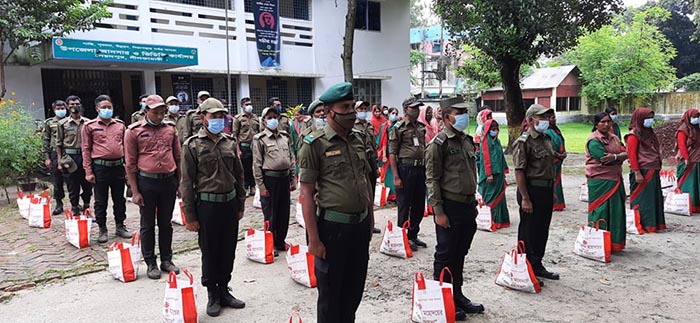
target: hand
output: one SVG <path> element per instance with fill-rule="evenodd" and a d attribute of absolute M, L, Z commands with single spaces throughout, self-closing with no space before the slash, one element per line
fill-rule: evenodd
<path fill-rule="evenodd" d="M 395 175 L 394 178 L 394 185 L 396 189 L 401 189 L 403 188 L 403 184 L 400 178 L 400 177 Z"/>
<path fill-rule="evenodd" d="M 51 168 L 52 164 L 50 159 L 46 159 L 45 162 L 46 169 L 47 168 L 51 169 L 49 168 Z"/>
<path fill-rule="evenodd" d="M 260 196 L 263 197 L 269 197 L 270 195 L 269 191 L 265 189 L 266 190 L 261 190 L 260 192 Z"/>
<path fill-rule="evenodd" d="M 182 194 L 180 188 L 178 188 L 176 192 L 176 197 L 178 198 L 182 198 Z"/>
<path fill-rule="evenodd" d="M 615 156 L 614 154 L 606 153 L 600 160 L 603 164 L 607 164 L 615 160 Z"/>
<path fill-rule="evenodd" d="M 136 193 L 132 192 L 132 203 L 142 207 L 145 206 L 144 200 L 142 195 L 140 193 Z"/>
<path fill-rule="evenodd" d="M 238 212 L 238 220 L 241 220 L 244 216 L 244 211 L 242 210 Z"/>
<path fill-rule="evenodd" d="M 440 226 L 447 229 L 448 228 L 450 227 L 449 219 L 447 218 L 446 214 L 442 213 L 444 214 L 439 214 L 435 215 L 435 223 Z"/>
<path fill-rule="evenodd" d="M 644 177 L 641 173 L 640 171 L 635 171 L 635 181 L 639 184 L 643 183 L 644 181 Z"/>
<path fill-rule="evenodd" d="M 565 152 L 560 154 L 559 155 L 559 159 L 561 160 L 566 159 L 568 155 L 567 152 Z"/>
<path fill-rule="evenodd" d="M 198 221 L 190 221 L 186 222 L 186 230 L 193 232 L 198 232 L 199 228 L 199 224 Z"/>
<path fill-rule="evenodd" d="M 57 164 L 57 168 L 59 171 L 63 171 L 63 167 L 62 167 L 61 163 L 59 163 Z"/>
<path fill-rule="evenodd" d="M 489 175 L 486 180 L 488 183 L 492 183 L 493 181 L 493 175 Z"/>
<path fill-rule="evenodd" d="M 86 181 L 90 183 L 95 183 L 95 176 L 93 175 L 86 175 Z"/>
<path fill-rule="evenodd" d="M 389 160 L 385 157 L 384 158 L 383 156 L 382 161 L 385 165 L 388 161 Z"/>
<path fill-rule="evenodd" d="M 320 259 L 325 259 L 326 255 L 326 251 L 325 247 L 321 241 L 317 240 L 318 241 L 310 241 L 309 244 L 308 252 L 312 254 L 314 256 Z"/>
<path fill-rule="evenodd" d="M 295 191 L 296 189 L 296 182 L 291 182 L 289 187 L 290 189 L 290 191 Z"/>
<path fill-rule="evenodd" d="M 528 213 L 529 214 L 533 213 L 533 209 L 532 202 L 528 199 L 523 199 L 521 203 L 521 207 L 524 213 Z"/>

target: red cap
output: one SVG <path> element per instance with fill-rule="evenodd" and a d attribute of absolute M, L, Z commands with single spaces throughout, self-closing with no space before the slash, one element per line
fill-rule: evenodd
<path fill-rule="evenodd" d="M 162 106 L 166 106 L 162 97 L 158 95 L 149 95 L 146 99 L 146 105 L 147 105 L 149 109 L 154 109 Z"/>

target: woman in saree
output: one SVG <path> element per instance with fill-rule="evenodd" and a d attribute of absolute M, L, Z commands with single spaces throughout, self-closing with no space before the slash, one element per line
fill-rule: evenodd
<path fill-rule="evenodd" d="M 420 106 L 420 111 L 419 116 L 417 120 L 425 125 L 425 143 L 430 143 L 433 139 L 439 132 L 433 125 L 431 122 L 434 118 L 433 109 L 431 106 Z M 427 198 L 427 190 L 426 193 L 426 207 L 424 211 L 424 215 L 434 215 L 433 208 L 430 202 Z"/>
<path fill-rule="evenodd" d="M 384 157 L 384 186 L 389 189 L 389 193 L 387 198 L 387 202 L 396 203 L 396 190 L 393 179 L 394 178 L 392 168 L 388 167 L 389 163 L 385 161 L 388 159 L 388 146 L 386 142 L 382 149 L 382 154 Z M 399 112 L 396 107 L 392 107 L 389 109 L 388 124 L 387 122 L 386 132 L 381 134 L 386 138 L 388 138 L 388 135 L 399 120 Z"/>
<path fill-rule="evenodd" d="M 563 187 L 561 177 L 563 160 L 567 157 L 565 146 L 565 140 L 560 129 L 558 127 L 556 121 L 556 115 L 552 114 L 549 127 L 544 133 L 551 138 L 552 145 L 554 152 L 554 163 L 556 178 L 555 176 L 554 189 L 554 193 L 556 197 L 553 207 L 553 211 L 563 211 L 566 207 L 563 191 Z"/>
<path fill-rule="evenodd" d="M 294 113 L 294 118 L 291 125 L 291 133 L 289 134 L 292 138 L 292 150 L 295 160 L 298 161 L 297 157 L 298 147 L 300 147 L 301 135 L 302 131 L 307 127 L 304 113 L 304 109 L 299 108 Z M 299 174 L 299 167 L 297 163 L 295 167 L 296 174 Z"/>
<path fill-rule="evenodd" d="M 662 163 L 659 141 L 652 128 L 654 120 L 654 112 L 648 108 L 637 108 L 633 113 L 629 127 L 630 131 L 625 137 L 631 170 L 630 175 L 630 202 L 631 208 L 639 210 L 642 227 L 648 232 L 655 232 L 666 229 L 663 205 L 663 197 L 660 182 L 660 171 Z"/>
<path fill-rule="evenodd" d="M 690 109 L 684 113 L 681 124 L 678 129 L 676 135 L 677 140 L 676 145 L 676 161 L 678 162 L 676 172 L 678 180 L 677 187 L 682 193 L 689 193 L 691 200 L 691 208 L 693 213 L 700 213 L 700 141 L 698 137 L 700 130 L 699 126 L 700 122 L 700 111 L 696 109 Z"/>
<path fill-rule="evenodd" d="M 615 135 L 619 138 L 622 138 L 621 133 L 621 131 L 618 122 L 617 124 L 618 116 L 618 112 L 616 108 L 612 107 L 608 107 L 605 111 L 610 117 L 612 123 L 611 127 L 613 127 L 611 129 Z"/>
<path fill-rule="evenodd" d="M 487 120 L 492 120 L 492 111 L 490 110 L 490 106 L 483 106 L 483 110 L 479 111 L 476 117 L 476 122 L 477 124 L 474 137 L 474 142 L 477 146 L 480 143 L 485 131 L 484 126 Z"/>
<path fill-rule="evenodd" d="M 604 219 L 611 236 L 612 251 L 621 251 L 625 248 L 626 232 L 626 219 L 625 202 L 626 194 L 622 177 L 622 162 L 627 159 L 627 154 L 619 139 L 612 131 L 612 120 L 606 112 L 600 112 L 594 118 L 594 126 L 585 146 L 586 154 L 585 172 L 589 193 L 588 222 L 596 223 L 600 219 Z"/>
<path fill-rule="evenodd" d="M 505 176 L 508 172 L 508 168 L 501 143 L 498 137 L 499 129 L 499 125 L 495 120 L 491 119 L 486 121 L 484 125 L 484 134 L 480 146 L 480 157 L 477 162 L 478 172 L 478 191 L 483 198 L 484 204 L 491 208 L 493 225 L 494 229 L 506 228 L 510 226 L 509 215 L 505 194 L 507 185 Z"/>

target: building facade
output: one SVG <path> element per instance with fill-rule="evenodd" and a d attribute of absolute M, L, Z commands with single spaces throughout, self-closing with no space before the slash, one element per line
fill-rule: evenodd
<path fill-rule="evenodd" d="M 48 117 L 51 102 L 75 93 L 83 98 L 87 117 L 94 116 L 92 101 L 99 94 L 110 94 L 115 102 L 115 114 L 126 120 L 136 107 L 138 95 L 156 93 L 163 96 L 176 95 L 184 88 L 190 97 L 205 89 L 218 98 L 228 98 L 228 70 L 230 70 L 232 108 L 243 97 L 250 97 L 258 114 L 267 104 L 267 98 L 277 96 L 286 106 L 307 105 L 329 86 L 343 80 L 342 52 L 347 2 L 343 0 L 279 0 L 280 66 L 275 68 L 262 68 L 258 57 L 252 0 L 230 0 L 228 12 L 226 0 L 114 0 L 109 8 L 112 17 L 101 21 L 95 30 L 75 33 L 33 49 L 19 51 L 29 57 L 14 59 L 7 69 L 8 89 L 38 118 Z M 410 94 L 409 57 L 409 2 L 402 0 L 358 0 L 353 62 L 357 98 L 375 103 L 398 105 Z M 97 46 L 128 46 L 154 49 L 150 53 L 158 58 L 151 62 L 140 57 L 112 61 L 81 57 L 57 57 L 56 49 L 72 41 L 79 41 Z M 169 57 L 157 48 L 174 47 Z M 117 50 L 96 51 L 101 55 L 121 52 Z M 186 56 L 190 59 L 179 61 L 174 58 Z M 30 55 L 34 49 L 43 55 Z M 42 59 L 32 61 L 36 56 L 46 56 Z"/>

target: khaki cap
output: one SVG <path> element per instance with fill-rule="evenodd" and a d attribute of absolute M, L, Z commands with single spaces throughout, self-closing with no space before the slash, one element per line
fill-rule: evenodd
<path fill-rule="evenodd" d="M 228 111 L 218 99 L 214 98 L 208 98 L 199 105 L 199 109 L 200 113 L 204 114 L 209 113 L 225 112 L 228 113 Z"/>
<path fill-rule="evenodd" d="M 179 101 L 176 97 L 172 96 L 169 96 L 165 101 L 166 104 L 171 103 L 169 102 L 175 101 L 179 102 Z"/>
<path fill-rule="evenodd" d="M 199 91 L 197 95 L 197 98 L 201 98 L 202 96 L 206 96 L 211 97 L 210 93 L 207 91 Z"/>
<path fill-rule="evenodd" d="M 533 104 L 528 108 L 526 112 L 525 117 L 528 118 L 535 115 L 541 115 L 546 113 L 552 110 L 553 109 L 545 107 L 539 104 Z"/>

